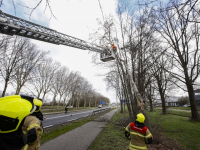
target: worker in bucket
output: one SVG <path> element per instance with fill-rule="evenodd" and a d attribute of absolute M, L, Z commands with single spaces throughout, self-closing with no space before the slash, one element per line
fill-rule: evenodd
<path fill-rule="evenodd" d="M 106 45 L 106 56 L 109 55 L 111 55 L 111 53 L 110 49 L 108 45 Z"/>
<path fill-rule="evenodd" d="M 22 130 L 22 127 L 24 123 L 26 116 L 27 116 L 35 111 L 36 108 L 35 107 L 33 103 L 33 99 L 35 98 L 29 96 L 23 95 L 11 95 L 13 96 L 8 96 L 1 98 L 0 99 L 0 150 L 20 150 L 27 142 Z"/>
<path fill-rule="evenodd" d="M 152 142 L 152 137 L 153 139 L 152 135 L 147 127 L 144 125 L 145 117 L 142 113 L 138 113 L 140 114 L 137 114 L 136 120 L 135 122 L 131 122 L 125 129 L 125 135 L 126 137 L 130 137 L 131 139 L 131 141 L 128 147 L 127 146 L 127 150 L 147 150 L 146 144 L 151 144 Z"/>
<path fill-rule="evenodd" d="M 115 53 L 117 51 L 117 47 L 113 44 L 112 45 L 112 51 Z"/>

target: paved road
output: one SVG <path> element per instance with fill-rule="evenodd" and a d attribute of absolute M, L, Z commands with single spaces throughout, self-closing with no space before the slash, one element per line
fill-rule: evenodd
<path fill-rule="evenodd" d="M 74 112 L 70 111 L 69 112 L 65 114 L 66 113 L 61 113 L 53 115 L 45 115 L 45 118 L 43 122 L 44 128 L 46 128 L 54 126 L 75 120 L 79 119 L 92 115 L 92 112 L 96 110 L 101 110 L 99 109 L 92 109 L 94 110 L 89 110 L 75 111 L 77 112 L 73 111 Z M 102 109 L 104 109 L 103 107 Z"/>

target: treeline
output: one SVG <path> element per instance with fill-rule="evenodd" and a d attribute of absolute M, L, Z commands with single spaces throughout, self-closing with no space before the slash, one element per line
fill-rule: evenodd
<path fill-rule="evenodd" d="M 94 90 L 92 84 L 88 80 L 81 76 L 80 72 L 75 72 L 71 71 L 65 66 L 61 66 L 60 62 L 54 61 L 52 58 L 48 57 L 49 52 L 44 51 L 39 49 L 37 45 L 32 43 L 29 39 L 16 36 L 10 36 L 0 35 L 0 71 L 1 87 L 3 88 L 1 96 L 25 94 L 33 96 L 42 99 L 44 103 L 51 102 L 52 107 L 56 104 L 58 108 L 61 102 L 63 106 L 68 103 L 71 105 L 75 105 L 83 107 L 90 106 L 95 106 L 101 102 L 99 101 L 104 101 L 104 103 L 109 103 L 110 100 Z M 11 93 L 6 93 L 9 86 L 14 89 Z"/>

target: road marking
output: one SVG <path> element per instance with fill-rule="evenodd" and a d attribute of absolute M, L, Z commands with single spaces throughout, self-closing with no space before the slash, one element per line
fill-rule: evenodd
<path fill-rule="evenodd" d="M 69 120 L 68 121 L 68 122 L 79 119 L 77 118 Z M 47 128 L 52 126 L 54 125 L 51 125 L 47 126 L 43 127 L 43 128 Z M 65 123 L 66 123 L 66 122 L 65 121 Z"/>
<path fill-rule="evenodd" d="M 45 119 L 45 120 L 57 118 L 69 116 L 72 116 L 70 115 L 72 114 L 69 115 L 59 116 L 48 118 Z M 73 115 L 84 114 L 85 113 L 92 112 L 94 111 L 86 111 L 88 112 L 77 113 L 71 115 Z"/>
<path fill-rule="evenodd" d="M 47 128 L 52 126 L 54 125 L 51 125 L 47 126 L 43 127 L 43 128 Z"/>
<path fill-rule="evenodd" d="M 69 120 L 68 121 L 68 122 L 79 119 L 77 118 Z"/>

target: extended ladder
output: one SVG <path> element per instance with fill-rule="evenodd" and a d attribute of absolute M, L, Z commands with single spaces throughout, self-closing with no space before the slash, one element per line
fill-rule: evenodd
<path fill-rule="evenodd" d="M 100 59 L 103 61 L 109 61 L 115 59 L 115 55 L 106 56 L 105 53 L 106 53 L 105 48 L 96 45 L 68 35 L 64 34 L 48 28 L 31 22 L 14 16 L 5 13 L 1 11 L 0 12 L 0 33 L 6 34 L 9 35 L 16 35 L 29 38 L 38 40 L 42 41 L 59 45 L 64 45 L 84 50 L 88 50 L 100 53 Z"/>

